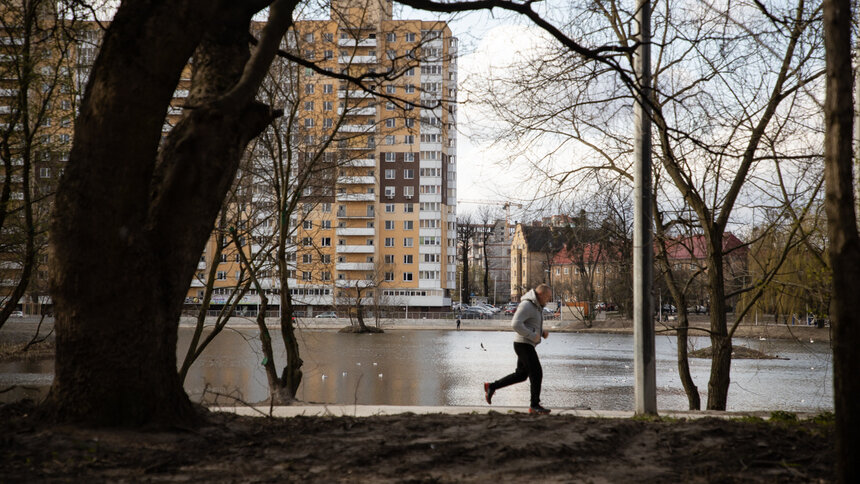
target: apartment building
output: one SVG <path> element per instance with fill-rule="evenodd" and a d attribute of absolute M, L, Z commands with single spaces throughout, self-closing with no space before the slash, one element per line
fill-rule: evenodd
<path fill-rule="evenodd" d="M 393 19 L 391 0 L 333 1 L 329 20 L 300 20 L 283 44 L 285 49 L 314 64 L 298 66 L 287 62 L 273 67 L 272 81 L 282 90 L 281 97 L 286 106 L 282 137 L 289 140 L 293 188 L 300 197 L 289 221 L 290 242 L 285 253 L 291 305 L 305 314 L 362 304 L 430 311 L 450 308 L 450 293 L 456 288 L 456 130 L 457 40 L 443 22 Z M 215 254 L 215 236 L 201 258 L 199 275 L 192 283 L 186 302 L 194 305 L 202 296 L 206 269 L 217 263 L 214 305 L 233 302 L 233 290 L 245 281 L 236 247 L 227 247 L 214 262 L 207 254 Z M 273 237 L 279 215 L 274 208 L 284 204 L 264 177 L 257 177 L 247 188 L 252 213 L 247 245 L 242 249 L 251 257 Z M 274 262 L 261 271 L 266 277 L 263 285 L 271 307 L 281 304 L 281 289 Z M 259 165 L 283 163 L 284 152 L 261 148 L 252 154 Z M 241 308 L 259 305 L 259 294 L 252 288 L 237 302 Z M 321 74 L 320 69 L 364 79 L 363 85 Z"/>
<path fill-rule="evenodd" d="M 378 305 L 432 310 L 450 307 L 450 293 L 456 285 L 456 128 L 457 40 L 443 22 L 393 19 L 391 0 L 343 1 L 333 1 L 327 20 L 298 20 L 281 47 L 312 64 L 282 60 L 274 64 L 264 96 L 286 112 L 280 132 L 273 134 L 292 155 L 289 182 L 312 174 L 294 187 L 301 199 L 289 214 L 289 243 L 283 256 L 292 303 L 299 311 L 325 310 L 366 298 Z M 76 109 L 100 43 L 101 26 L 79 21 L 74 27 L 77 34 L 64 39 L 40 37 L 40 43 L 24 42 L 14 28 L 0 36 L 0 115 L 3 138 L 11 149 L 10 161 L 1 168 L 12 184 L 10 206 L 40 197 L 50 207 L 49 193 L 57 182 L 68 157 Z M 278 154 L 253 146 L 227 205 L 226 225 L 214 231 L 201 256 L 196 277 L 190 282 L 186 303 L 193 306 L 201 302 L 210 272 L 214 275 L 212 304 L 249 308 L 260 304 L 260 293 L 249 281 L 246 261 L 261 261 L 256 274 L 271 306 L 278 307 L 282 290 L 272 241 L 285 210 L 273 203 L 278 186 L 264 175 Z M 2 228 L 4 247 L 0 248 L 0 294 L 10 294 L 21 274 L 20 248 L 10 247 L 13 233 L 24 233 L 7 220 Z M 191 65 L 180 78 L 161 133 L 165 137 L 180 118 L 191 88 Z M 26 86 L 19 81 L 20 60 L 36 59 Z M 29 292 L 43 296 L 21 297 L 19 306 L 33 300 L 49 306 L 46 288 Z M 20 89 L 28 92 L 29 125 L 23 129 Z M 322 74 L 321 70 L 362 78 L 362 85 Z M 47 281 L 47 271 L 43 264 L 35 270 L 35 279 Z M 26 146 L 17 141 L 25 133 L 37 133 Z M 230 227 L 240 229 L 236 244 L 226 230 Z M 32 187 L 26 195 L 20 187 Z M 25 56 L 22 47 L 33 50 Z"/>
<path fill-rule="evenodd" d="M 67 22 L 67 30 L 57 29 L 55 5 L 46 2 L 34 8 L 16 1 L 4 5 L 0 27 L 0 162 L 0 260 L 0 307 L 10 305 L 26 314 L 50 313 L 51 303 L 48 293 L 47 247 L 47 230 L 53 205 L 53 195 L 70 153 L 76 103 L 87 72 L 85 65 L 94 56 L 89 44 L 97 35 L 85 25 Z M 75 37 L 63 34 L 76 31 Z"/>

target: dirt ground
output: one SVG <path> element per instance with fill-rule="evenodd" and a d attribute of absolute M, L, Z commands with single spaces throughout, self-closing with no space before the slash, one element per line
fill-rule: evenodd
<path fill-rule="evenodd" d="M 653 482 L 832 482 L 834 475 L 833 422 L 782 420 L 778 421 L 703 419 L 663 421 L 632 419 L 601 419 L 566 416 L 533 416 L 526 414 L 423 415 L 407 414 L 361 418 L 345 417 L 304 417 L 273 419 L 216 413 L 208 414 L 209 426 L 172 432 L 136 432 L 106 429 L 92 430 L 45 426 L 27 416 L 34 410 L 31 401 L 0 406 L 0 482 L 358 482 L 586 482 L 590 483 Z"/>

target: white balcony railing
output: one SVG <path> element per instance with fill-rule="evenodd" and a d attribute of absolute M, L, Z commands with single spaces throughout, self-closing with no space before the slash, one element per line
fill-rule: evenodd
<path fill-rule="evenodd" d="M 343 166 L 352 167 L 375 167 L 377 162 L 373 159 L 354 159 L 343 163 Z"/>
<path fill-rule="evenodd" d="M 346 114 L 349 115 L 362 116 L 373 115 L 375 116 L 377 111 L 376 106 L 370 106 L 366 107 L 354 107 L 347 109 Z M 338 114 L 344 114 L 344 108 L 338 108 Z"/>
<path fill-rule="evenodd" d="M 338 129 L 339 132 L 350 133 L 374 133 L 376 130 L 376 124 L 343 124 Z M 351 110 L 348 114 L 352 114 Z"/>
<path fill-rule="evenodd" d="M 339 271 L 374 271 L 374 263 L 364 263 L 340 263 L 336 264 L 336 269 Z"/>
<path fill-rule="evenodd" d="M 355 56 L 339 56 L 338 60 L 340 64 L 377 64 L 377 56 L 361 56 L 357 55 Z"/>
<path fill-rule="evenodd" d="M 336 231 L 336 235 L 341 236 L 375 236 L 375 228 L 338 228 Z"/>
<path fill-rule="evenodd" d="M 338 45 L 342 47 L 376 47 L 377 43 L 375 38 L 368 38 L 359 40 L 351 38 L 344 39 L 338 39 Z"/>
<path fill-rule="evenodd" d="M 337 180 L 337 184 L 357 184 L 362 185 L 375 184 L 376 180 L 374 176 L 339 176 Z"/>
<path fill-rule="evenodd" d="M 354 90 L 338 89 L 338 98 L 361 99 L 371 97 L 374 95 L 364 90 Z"/>
<path fill-rule="evenodd" d="M 376 195 L 372 193 L 354 193 L 350 194 L 337 194 L 337 201 L 347 202 L 354 201 L 371 201 L 371 202 L 376 200 Z"/>
<path fill-rule="evenodd" d="M 375 246 L 371 245 L 338 245 L 335 252 L 344 254 L 351 253 L 375 253 Z"/>

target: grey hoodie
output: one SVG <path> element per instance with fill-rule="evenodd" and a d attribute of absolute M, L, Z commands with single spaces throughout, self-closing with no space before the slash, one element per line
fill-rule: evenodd
<path fill-rule="evenodd" d="M 514 339 L 514 342 L 525 343 L 535 346 L 540 343 L 540 339 L 543 331 L 542 328 L 543 319 L 542 308 L 538 302 L 538 298 L 534 290 L 530 290 L 527 294 L 524 295 L 512 319 L 512 327 L 517 334 Z"/>

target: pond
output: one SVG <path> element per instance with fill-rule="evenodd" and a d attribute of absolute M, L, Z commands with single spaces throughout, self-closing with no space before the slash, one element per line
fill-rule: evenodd
<path fill-rule="evenodd" d="M 497 379 L 515 370 L 511 331 L 398 330 L 379 334 L 342 334 L 329 330 L 304 330 L 300 334 L 301 357 L 304 361 L 304 377 L 298 396 L 303 401 L 334 404 L 439 405 L 485 405 L 481 383 Z M 538 348 L 544 372 L 542 403 L 551 408 L 589 408 L 597 410 L 632 410 L 634 406 L 633 375 L 633 335 L 553 333 Z M 746 346 L 781 358 L 765 360 L 733 360 L 727 410 L 736 411 L 780 410 L 800 412 L 816 412 L 833 409 L 831 350 L 828 343 L 775 340 L 735 339 L 735 346 Z M 268 397 L 257 330 L 229 330 L 218 336 L 189 372 L 185 387 L 192 399 L 233 404 L 234 397 L 246 402 L 260 402 Z M 674 336 L 656 337 L 658 410 L 685 410 L 688 402 L 678 378 Z M 0 388 L 15 383 L 43 394 L 51 380 L 52 362 L 0 363 Z M 494 397 L 494 405 L 526 406 L 528 402 L 528 382 L 499 390 Z M 705 404 L 710 360 L 691 358 L 691 372 Z M 178 357 L 183 358 L 191 333 L 190 328 L 181 328 Z M 284 364 L 284 347 L 276 345 L 276 363 Z M 693 349 L 710 344 L 706 338 L 693 338 Z M 1 396 L 4 402 L 14 398 L 15 392 Z"/>

